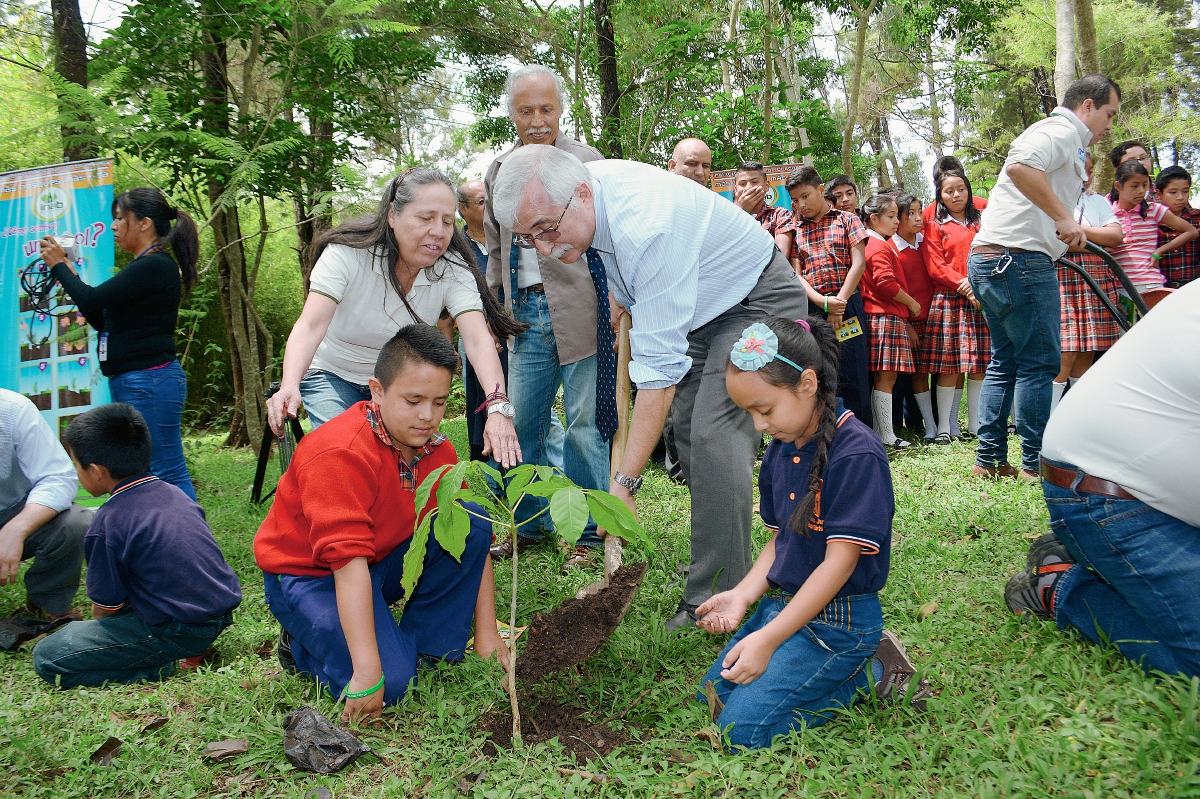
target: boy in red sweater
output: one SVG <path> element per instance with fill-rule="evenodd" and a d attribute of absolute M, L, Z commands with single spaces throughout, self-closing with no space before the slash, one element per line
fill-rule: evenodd
<path fill-rule="evenodd" d="M 255 559 L 264 572 L 267 604 L 281 624 L 280 659 L 282 664 L 314 678 L 336 696 L 347 696 L 342 721 L 379 717 L 384 706 L 398 703 L 416 675 L 418 657 L 461 660 L 473 617 L 476 623 L 475 649 L 484 659 L 494 653 L 507 665 L 507 653 L 496 630 L 493 575 L 488 553 L 492 528 L 474 516 L 461 561 L 456 561 L 430 536 L 421 577 L 398 624 L 389 607 L 401 598 L 402 563 L 417 523 L 415 489 L 430 472 L 458 461 L 454 448 L 436 429 L 442 418 L 458 356 L 446 338 L 432 326 L 416 324 L 403 327 L 381 350 L 370 383 L 372 401 L 358 403 L 303 438 L 278 488 L 275 501 L 254 540 Z"/>

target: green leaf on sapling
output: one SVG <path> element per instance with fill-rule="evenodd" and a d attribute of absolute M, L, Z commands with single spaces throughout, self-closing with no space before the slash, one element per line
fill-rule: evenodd
<path fill-rule="evenodd" d="M 435 485 L 444 473 L 453 467 L 453 465 L 445 465 L 439 467 L 430 473 L 419 485 L 415 493 L 414 502 L 418 518 L 422 518 L 434 507 L 430 505 L 430 496 Z"/>
<path fill-rule="evenodd" d="M 472 461 L 470 464 L 470 469 L 477 472 L 482 472 L 479 476 L 483 479 L 491 478 L 497 486 L 504 486 L 504 478 L 500 471 L 485 462 L 479 461 Z"/>
<path fill-rule="evenodd" d="M 510 507 L 518 501 L 526 486 L 537 476 L 536 466 L 526 464 L 509 471 L 506 476 L 507 481 L 506 494 Z"/>
<path fill-rule="evenodd" d="M 527 495 L 543 497 L 549 497 L 561 490 L 576 486 L 573 482 L 564 477 L 553 477 L 553 478 L 532 483 L 525 488 L 523 493 Z"/>
<path fill-rule="evenodd" d="M 606 492 L 595 490 L 590 490 L 586 492 L 588 506 L 597 524 L 607 532 L 614 534 L 628 542 L 649 543 L 649 537 L 644 527 L 634 516 L 632 512 L 622 500 Z"/>
<path fill-rule="evenodd" d="M 403 593 L 401 609 L 405 607 L 411 597 L 423 570 L 431 524 L 436 512 L 431 512 L 425 516 L 415 529 L 408 548 L 403 560 L 401 580 L 401 586 Z"/>
<path fill-rule="evenodd" d="M 459 489 L 452 499 L 462 502 L 470 502 L 480 505 L 491 517 L 495 518 L 500 516 L 502 512 L 499 507 L 490 497 L 480 495 L 469 488 Z"/>
<path fill-rule="evenodd" d="M 444 475 L 436 493 L 438 508 L 438 514 L 433 525 L 434 535 L 439 544 L 459 562 L 465 549 L 466 538 L 470 531 L 470 517 L 455 499 L 456 495 L 463 489 L 463 480 L 467 470 L 468 462 L 453 465 Z"/>
<path fill-rule="evenodd" d="M 587 500 L 582 489 L 572 485 L 555 492 L 549 501 L 549 512 L 557 532 L 569 545 L 574 546 L 583 532 L 589 517 Z"/>

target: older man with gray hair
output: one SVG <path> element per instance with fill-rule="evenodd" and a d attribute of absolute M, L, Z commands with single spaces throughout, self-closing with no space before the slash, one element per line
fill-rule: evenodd
<path fill-rule="evenodd" d="M 542 463 L 558 388 L 563 388 L 567 430 L 563 450 L 563 466 L 565 475 L 581 487 L 603 489 L 609 482 L 609 446 L 596 418 L 597 358 L 596 305 L 579 303 L 578 296 L 593 297 L 594 283 L 586 272 L 568 268 L 555 258 L 513 244 L 512 230 L 495 216 L 491 199 L 497 174 L 503 164 L 527 145 L 549 146 L 573 156 L 578 161 L 602 160 L 602 153 L 563 134 L 558 127 L 565 103 L 562 78 L 544 66 L 530 65 L 510 73 L 506 83 L 508 113 L 517 130 L 518 141 L 492 163 L 485 176 L 486 196 L 484 224 L 489 254 L 487 272 L 488 286 L 500 292 L 516 319 L 526 322 L 531 328 L 509 341 L 509 396 L 516 410 L 514 422 L 525 463 Z M 523 525 L 518 535 L 492 547 L 493 558 L 511 557 L 513 546 L 526 546 L 550 529 L 549 515 L 543 513 L 533 525 Z M 592 520 L 566 563 L 565 569 L 592 564 L 600 540 Z M 539 513 L 542 504 L 526 501 L 521 515 L 524 520 Z"/>
<path fill-rule="evenodd" d="M 598 338 L 609 322 L 608 291 L 632 313 L 630 378 L 639 387 L 625 452 L 609 490 L 633 507 L 643 470 L 669 414 L 691 494 L 691 559 L 683 597 L 669 630 L 695 624 L 695 609 L 716 591 L 732 589 L 751 568 L 752 471 L 761 436 L 749 415 L 733 402 L 725 387 L 726 362 L 744 327 L 770 314 L 796 319 L 807 316 L 807 298 L 800 282 L 769 234 L 746 212 L 696 182 L 641 163 L 612 160 L 585 164 L 557 148 L 528 146 L 511 155 L 495 180 L 492 201 L 496 217 L 521 242 L 583 274 L 591 273 L 599 286 L 594 294 L 578 293 L 573 307 L 581 313 L 591 303 L 598 312 Z M 610 395 L 615 381 L 615 361 L 605 358 L 597 415 L 617 414 Z"/>

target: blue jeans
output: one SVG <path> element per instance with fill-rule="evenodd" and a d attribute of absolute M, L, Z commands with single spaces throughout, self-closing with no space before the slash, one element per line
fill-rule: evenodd
<path fill-rule="evenodd" d="M 358 402 L 371 400 L 369 386 L 351 383 L 330 372 L 322 370 L 309 369 L 301 380 L 299 385 L 302 401 L 310 420 L 313 429 L 330 420 Z"/>
<path fill-rule="evenodd" d="M 728 735 L 730 745 L 757 748 L 769 747 L 775 737 L 803 727 L 817 727 L 832 719 L 838 710 L 850 707 L 860 693 L 867 693 L 872 679 L 870 659 L 878 648 L 884 624 L 878 594 L 866 594 L 835 599 L 810 622 L 776 648 L 765 671 L 751 683 L 738 685 L 720 677 L 725 656 L 738 641 L 768 625 L 787 605 L 785 598 L 765 596 L 750 619 L 738 630 L 703 679 L 696 700 L 707 701 L 702 686 L 711 680 L 725 708 L 716 722 Z"/>
<path fill-rule="evenodd" d="M 1044 430 L 1049 416 L 1053 381 L 1060 368 L 1060 292 L 1056 266 L 1049 256 L 1041 253 L 1006 251 L 1006 255 L 970 255 L 967 276 L 981 306 L 991 335 L 991 357 L 980 393 L 977 465 L 988 467 L 1008 465 L 1007 420 L 1015 402 L 1015 424 L 1022 443 L 1022 468 L 1037 471 Z"/>
<path fill-rule="evenodd" d="M 474 610 L 492 536 L 491 524 L 473 516 L 461 562 L 454 559 L 430 535 L 421 576 L 399 623 L 392 614 L 391 605 L 402 597 L 400 582 L 410 538 L 370 567 L 376 640 L 385 678 L 384 703 L 391 706 L 402 699 L 416 674 L 418 654 L 460 661 L 470 634 Z M 334 576 L 298 576 L 264 573 L 266 601 L 272 613 L 292 637 L 292 653 L 298 669 L 326 687 L 334 696 L 339 696 L 353 676 L 353 665 L 338 611 Z M 466 505 L 479 514 L 485 513 L 478 505 Z"/>
<path fill-rule="evenodd" d="M 126 403 L 137 409 L 145 419 L 150 431 L 152 442 L 151 472 L 162 480 L 178 487 L 194 501 L 196 496 L 183 451 L 181 424 L 182 409 L 187 395 L 186 374 L 176 359 L 163 368 L 131 371 L 108 379 L 112 401 Z"/>
<path fill-rule="evenodd" d="M 1200 529 L 1163 513 L 1139 501 L 1117 499 L 1065 489 L 1043 481 L 1043 488 L 1053 531 L 1078 562 L 1061 577 L 1056 587 L 1054 617 L 1060 629 L 1074 628 L 1093 642 L 1114 645 L 1125 657 L 1146 669 L 1173 675 L 1200 676 L 1200 606 L 1196 601 L 1197 576 L 1200 572 Z"/>
<path fill-rule="evenodd" d="M 560 365 L 547 302 L 544 294 L 522 290 L 518 294 L 516 319 L 532 326 L 516 337 L 516 343 L 509 355 L 509 396 L 516 409 L 515 425 L 525 463 L 543 464 L 552 427 L 547 410 L 552 409 L 559 385 L 563 386 L 566 415 L 566 431 L 563 456 L 563 470 L 567 477 L 582 488 L 608 490 L 609 484 L 610 446 L 600 437 L 596 423 L 596 396 L 597 360 L 595 355 L 570 364 Z M 519 529 L 522 535 L 534 538 L 554 529 L 547 513 Z M 518 521 L 525 521 L 546 507 L 546 499 L 528 497 L 522 501 Z M 578 543 L 589 546 L 601 546 L 595 523 L 591 518 Z"/>
<path fill-rule="evenodd" d="M 53 685 L 58 679 L 60 687 L 101 686 L 106 683 L 123 684 L 166 679 L 176 670 L 176 660 L 201 655 L 225 628 L 232 624 L 232 610 L 219 618 L 200 624 L 167 623 L 160 625 L 149 625 L 139 619 L 133 611 L 126 609 L 114 615 L 96 620 L 71 622 L 38 643 L 33 650 L 33 665 L 38 675 Z"/>

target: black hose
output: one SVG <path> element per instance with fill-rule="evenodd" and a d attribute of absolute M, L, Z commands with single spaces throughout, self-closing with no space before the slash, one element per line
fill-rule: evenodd
<path fill-rule="evenodd" d="M 1087 251 L 1100 258 L 1104 261 L 1109 270 L 1122 286 L 1125 292 L 1130 298 L 1141 315 L 1145 316 L 1150 310 L 1130 279 L 1114 257 L 1101 247 L 1088 241 L 1085 245 Z M 1095 286 L 1094 290 L 1099 292 L 1099 287 Z"/>
<path fill-rule="evenodd" d="M 1084 281 L 1114 318 L 1123 331 L 1128 331 L 1131 326 L 1126 315 L 1111 299 L 1085 267 L 1064 257 L 1059 259 L 1058 263 L 1075 271 Z"/>

